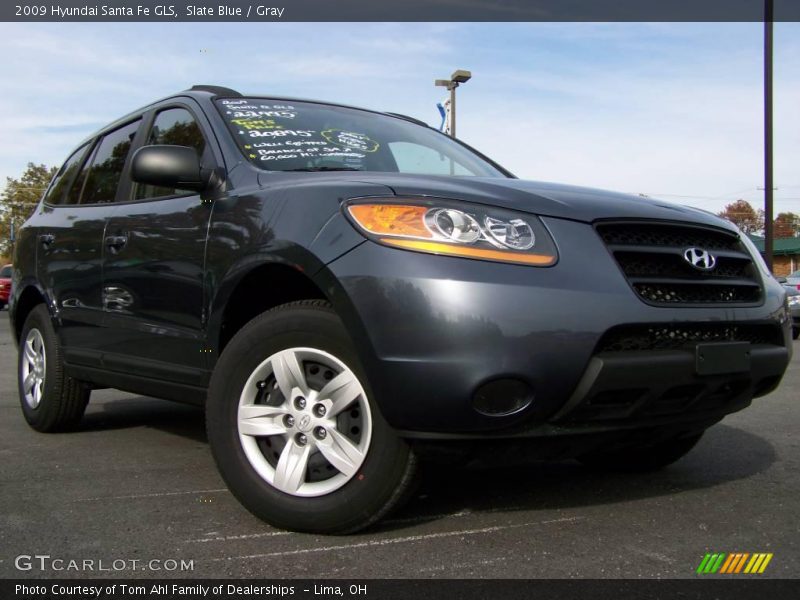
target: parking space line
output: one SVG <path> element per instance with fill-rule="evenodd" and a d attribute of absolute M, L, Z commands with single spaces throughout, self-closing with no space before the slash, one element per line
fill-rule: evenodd
<path fill-rule="evenodd" d="M 493 533 L 508 530 L 557 523 L 573 522 L 585 519 L 584 517 L 568 517 L 559 519 L 504 525 L 493 526 L 482 528 L 424 534 L 394 538 L 387 538 L 349 544 L 334 545 L 248 555 L 216 558 L 210 560 L 213 562 L 289 556 L 314 553 L 386 546 L 397 544 L 460 536 L 468 536 Z"/>
<path fill-rule="evenodd" d="M 477 567 L 484 567 L 508 561 L 510 557 L 500 557 L 498 558 L 482 560 L 475 562 L 441 565 L 424 568 L 419 568 L 420 572 L 432 573 L 444 571 L 450 568 L 454 567 L 462 570 Z"/>
<path fill-rule="evenodd" d="M 391 525 L 396 524 L 408 524 L 448 518 L 458 518 L 474 514 L 473 511 L 467 510 L 463 510 L 452 513 L 442 513 L 416 516 L 412 517 L 397 518 L 382 520 L 381 524 Z"/>
<path fill-rule="evenodd" d="M 491 514 L 501 512 L 512 512 L 520 510 L 524 510 L 528 508 L 524 506 L 513 506 L 507 507 L 484 509 L 479 509 L 475 510 L 467 509 L 452 513 L 444 513 L 421 515 L 412 517 L 394 518 L 381 521 L 381 524 L 385 524 L 389 525 L 396 524 L 407 524 L 449 518 L 459 518 L 479 514 Z"/>
<path fill-rule="evenodd" d="M 231 541 L 288 535 L 292 533 L 288 531 L 271 531 L 269 532 L 264 532 L 210 537 L 186 540 L 185 543 L 197 543 L 218 542 Z M 456 513 L 446 513 L 423 516 L 384 520 L 381 524 L 391 525 L 394 524 L 407 524 L 447 518 L 456 518 L 470 515 L 475 513 L 468 511 L 461 511 Z M 494 511 L 485 511 L 489 513 Z"/>
<path fill-rule="evenodd" d="M 506 512 L 525 509 L 521 506 L 519 507 L 506 507 L 475 511 L 467 509 L 452 513 L 440 513 L 401 518 L 394 518 L 381 521 L 381 525 L 391 525 L 420 523 L 435 520 L 454 518 L 458 518 L 480 514 L 490 514 L 500 512 Z M 287 535 L 293 533 L 286 531 L 272 531 L 266 532 L 209 537 L 187 540 L 184 543 L 199 543 L 233 541 Z"/>
<path fill-rule="evenodd" d="M 219 488 L 215 489 L 195 490 L 155 493 L 124 495 L 97 497 L 75 499 L 73 502 L 84 502 L 123 499 L 128 499 L 147 498 L 194 494 L 215 493 L 221 493 L 228 492 L 228 488 Z"/>
<path fill-rule="evenodd" d="M 184 543 L 201 543 L 221 541 L 232 541 L 250 539 L 265 537 L 272 537 L 279 536 L 290 535 L 294 532 L 286 531 L 273 531 L 271 532 L 265 532 L 249 534 L 245 534 L 213 537 L 188 540 Z"/>

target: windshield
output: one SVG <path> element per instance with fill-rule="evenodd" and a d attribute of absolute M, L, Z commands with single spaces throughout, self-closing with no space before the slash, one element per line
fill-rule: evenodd
<path fill-rule="evenodd" d="M 471 151 L 438 132 L 402 119 L 363 110 L 305 102 L 271 100 L 264 98 L 217 99 L 217 106 L 244 155 L 254 164 L 264 169 L 278 171 L 327 171 L 340 170 L 394 172 L 436 175 L 506 177 L 497 168 Z"/>

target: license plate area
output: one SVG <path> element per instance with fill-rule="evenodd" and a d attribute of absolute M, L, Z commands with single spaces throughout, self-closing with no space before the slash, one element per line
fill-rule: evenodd
<path fill-rule="evenodd" d="M 701 375 L 711 375 L 746 372 L 751 369 L 751 359 L 750 354 L 751 344 L 747 342 L 722 342 L 718 343 L 697 344 L 695 351 L 696 374 Z"/>

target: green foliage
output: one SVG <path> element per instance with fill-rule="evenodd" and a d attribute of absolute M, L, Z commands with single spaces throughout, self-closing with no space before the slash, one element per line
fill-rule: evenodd
<path fill-rule="evenodd" d="M 24 173 L 18 179 L 7 177 L 5 188 L 0 196 L 0 255 L 9 256 L 11 252 L 11 226 L 13 221 L 15 231 L 28 218 L 33 211 L 57 169 L 56 167 L 48 167 L 42 164 L 29 163 Z"/>

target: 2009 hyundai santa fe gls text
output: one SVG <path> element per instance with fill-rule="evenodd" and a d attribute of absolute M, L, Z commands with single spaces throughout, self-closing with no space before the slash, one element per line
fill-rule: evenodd
<path fill-rule="evenodd" d="M 733 225 L 703 211 L 615 193 L 519 180 L 484 155 L 411 118 L 319 102 L 248 96 L 215 86 L 198 86 L 133 112 L 87 139 L 66 160 L 18 237 L 9 314 L 19 346 L 19 393 L 25 418 L 34 429 L 48 433 L 77 426 L 93 389 L 110 387 L 155 397 L 205 405 L 210 446 L 226 484 L 247 509 L 277 527 L 323 533 L 349 533 L 374 523 L 411 493 L 420 456 L 433 459 L 495 456 L 573 457 L 599 467 L 635 471 L 664 467 L 689 451 L 708 427 L 777 387 L 792 353 L 785 295 L 752 245 Z"/>

